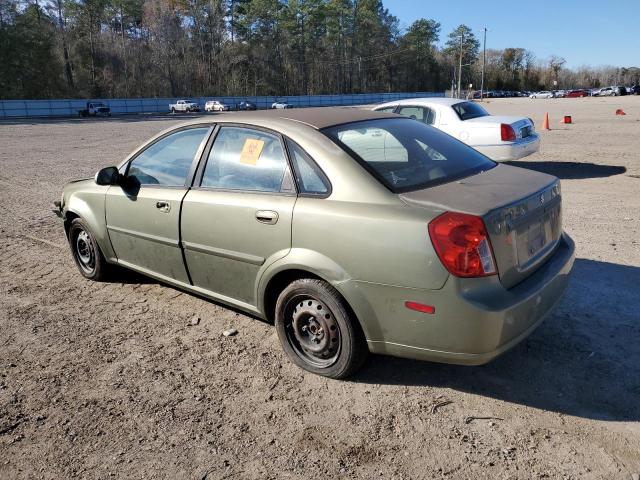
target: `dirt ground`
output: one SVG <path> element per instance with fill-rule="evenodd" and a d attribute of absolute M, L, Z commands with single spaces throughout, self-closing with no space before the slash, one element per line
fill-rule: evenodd
<path fill-rule="evenodd" d="M 88 120 L 37 121 L 0 124 L 0 469 L 0 478 L 169 478 L 206 479 L 345 478 L 638 479 L 640 459 L 640 97 L 547 100 L 505 99 L 486 103 L 492 113 L 524 114 L 533 118 L 540 129 L 545 111 L 550 113 L 552 131 L 542 131 L 542 152 L 514 164 L 553 173 L 562 179 L 565 228 L 577 242 L 577 258 L 571 284 L 561 305 L 529 339 L 491 364 L 481 367 L 460 367 L 373 356 L 351 381 L 332 381 L 300 371 L 283 356 L 272 326 L 142 277 L 124 275 L 119 283 L 94 283 L 83 279 L 73 265 L 60 222 L 50 210 L 66 181 L 93 175 L 99 167 L 114 164 L 150 136 L 185 117 L 135 117 Z M 240 334 L 224 338 L 220 332 L 233 326 Z M 563 114 L 573 115 L 573 125 L 558 124 Z M 615 108 L 624 108 L 627 116 L 614 116 Z M 202 318 L 198 325 L 189 324 L 194 314 Z"/>

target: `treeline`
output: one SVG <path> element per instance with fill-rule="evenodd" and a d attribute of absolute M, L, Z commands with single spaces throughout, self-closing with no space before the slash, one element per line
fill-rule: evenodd
<path fill-rule="evenodd" d="M 108 98 L 125 97 L 247 95 L 290 95 L 400 91 L 440 91 L 450 88 L 457 80 L 457 65 L 462 51 L 462 85 L 479 87 L 482 56 L 477 36 L 463 24 L 447 35 L 441 48 L 441 25 L 433 19 L 421 19 L 402 30 L 397 18 L 376 0 L 0 0 L 0 98 L 22 99 L 76 97 Z M 638 82 L 638 69 L 564 69 L 564 59 L 556 57 L 541 62 L 525 49 L 487 50 L 485 88 L 527 90 L 553 87 L 553 80 L 569 83 L 566 87 L 595 86 L 613 83 Z"/>

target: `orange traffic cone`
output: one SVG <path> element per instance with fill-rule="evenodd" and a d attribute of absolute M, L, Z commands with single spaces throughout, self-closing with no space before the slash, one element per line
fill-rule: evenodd
<path fill-rule="evenodd" d="M 542 127 L 542 129 L 546 130 L 550 130 L 549 123 L 549 116 L 546 112 Z"/>
<path fill-rule="evenodd" d="M 615 113 L 617 115 L 626 115 L 626 113 L 621 109 L 617 109 Z"/>
<path fill-rule="evenodd" d="M 572 117 L 569 115 L 565 115 L 560 122 L 560 123 L 565 124 L 572 124 Z"/>

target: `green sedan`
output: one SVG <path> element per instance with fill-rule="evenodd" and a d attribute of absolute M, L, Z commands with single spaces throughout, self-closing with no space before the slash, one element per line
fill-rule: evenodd
<path fill-rule="evenodd" d="M 554 176 L 496 163 L 437 129 L 394 114 L 345 108 L 329 108 L 236 113 L 213 119 L 201 119 L 160 133 L 137 149 L 118 166 L 101 169 L 95 178 L 68 183 L 55 211 L 62 218 L 74 259 L 83 277 L 99 281 L 111 278 L 115 265 L 131 269 L 178 288 L 242 310 L 274 323 L 284 351 L 293 362 L 308 371 L 334 378 L 348 377 L 361 366 L 369 352 L 441 362 L 474 365 L 486 363 L 522 340 L 534 330 L 563 294 L 574 259 L 574 242 L 562 231 L 560 183 Z"/>

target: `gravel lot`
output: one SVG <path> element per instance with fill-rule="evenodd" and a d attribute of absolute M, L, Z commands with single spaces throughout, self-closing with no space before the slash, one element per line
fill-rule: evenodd
<path fill-rule="evenodd" d="M 187 478 L 191 479 L 254 478 L 521 478 L 630 479 L 640 472 L 640 97 L 547 100 L 505 99 L 486 103 L 491 113 L 528 115 L 541 127 L 544 111 L 550 113 L 552 130 L 542 132 L 542 152 L 514 164 L 557 174 L 563 182 L 565 228 L 577 242 L 577 260 L 568 293 L 553 315 L 524 343 L 487 366 L 471 368 L 426 363 L 372 356 L 361 373 L 350 381 L 334 381 L 301 372 L 286 360 L 270 325 L 135 275 L 124 275 L 119 283 L 94 283 L 82 279 L 72 261 L 60 223 L 50 210 L 66 181 L 95 174 L 99 167 L 114 164 L 154 133 L 175 124 L 186 117 L 145 117 L 0 123 L 0 347 L 0 478 Z M 240 332 L 236 337 L 223 337 L 220 332 L 232 326 Z M 563 114 L 573 115 L 574 125 L 559 125 Z M 614 116 L 615 108 L 624 108 L 627 116 Z M 198 325 L 189 324 L 194 314 L 202 319 Z"/>

